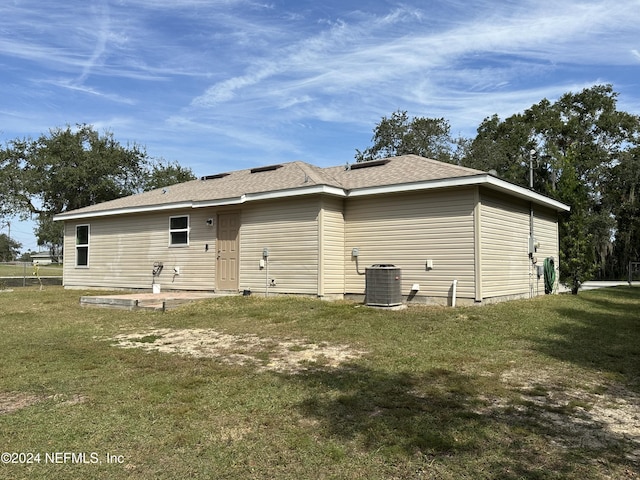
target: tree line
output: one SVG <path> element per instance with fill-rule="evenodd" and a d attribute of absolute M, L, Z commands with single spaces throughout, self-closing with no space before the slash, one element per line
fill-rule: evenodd
<path fill-rule="evenodd" d="M 125 145 L 118 142 L 111 131 L 100 133 L 92 125 L 80 124 L 73 127 L 55 128 L 35 139 L 27 138 L 10 140 L 0 150 L 0 218 L 16 216 L 24 220 L 30 218 L 36 221 L 37 227 L 35 232 L 38 245 L 51 251 L 53 257 L 61 255 L 63 234 L 61 222 L 52 222 L 56 214 L 181 182 L 195 178 L 191 170 L 178 164 L 149 156 L 144 147 L 134 143 Z M 20 245 L 10 239 L 3 239 L 0 243 L 0 257 L 13 259 Z"/>
<path fill-rule="evenodd" d="M 389 117 L 383 117 L 374 129 L 371 146 L 362 151 L 356 150 L 355 158 L 358 162 L 405 154 L 415 154 L 493 173 L 501 179 L 529 188 L 529 161 L 534 160 L 534 190 L 572 206 L 570 211 L 559 216 L 560 248 L 560 278 L 575 292 L 584 281 L 591 279 L 627 279 L 629 261 L 640 261 L 640 117 L 617 109 L 617 94 L 611 85 L 596 85 L 577 93 L 566 93 L 554 102 L 544 99 L 524 111 L 503 119 L 494 114 L 482 120 L 474 138 L 452 137 L 450 123 L 444 118 L 409 117 L 406 111 L 396 111 Z"/>
<path fill-rule="evenodd" d="M 534 160 L 534 190 L 572 206 L 570 212 L 561 214 L 559 219 L 561 280 L 576 290 L 586 279 L 625 279 L 629 262 L 640 260 L 640 117 L 617 109 L 617 94 L 611 85 L 596 85 L 576 93 L 566 93 L 554 102 L 544 99 L 522 112 L 503 119 L 494 114 L 482 120 L 474 138 L 453 137 L 449 122 L 443 118 L 409 117 L 406 111 L 399 110 L 384 118 L 374 127 L 371 146 L 354 154 L 357 162 L 406 154 L 413 154 L 493 173 L 500 178 L 525 187 L 529 187 L 529 161 Z M 99 133 L 91 125 L 81 124 L 52 130 L 36 139 L 14 139 L 0 148 L 0 215 L 36 219 L 38 244 L 58 255 L 62 245 L 62 225 L 51 220 L 55 214 L 196 178 L 193 172 L 177 163 L 149 157 L 144 147 L 137 144 L 121 145 L 110 131 Z M 0 250 L 8 250 L 12 257 L 20 246 L 2 237 Z"/>

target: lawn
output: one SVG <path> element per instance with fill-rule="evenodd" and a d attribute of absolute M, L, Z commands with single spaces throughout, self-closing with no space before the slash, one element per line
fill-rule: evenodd
<path fill-rule="evenodd" d="M 166 313 L 80 308 L 79 296 L 88 293 L 47 286 L 0 293 L 0 451 L 17 453 L 2 458 L 0 478 L 90 479 L 94 478 L 355 479 L 526 479 L 640 478 L 640 288 L 618 288 L 469 308 L 412 307 L 402 311 L 374 310 L 352 303 L 293 298 L 230 297 L 194 303 Z"/>
<path fill-rule="evenodd" d="M 35 275 L 36 270 L 33 264 L 19 262 L 21 263 L 0 263 L 0 278 L 5 277 L 14 277 L 31 276 Z M 49 265 L 39 265 L 36 272 L 41 276 L 62 276 L 63 265 L 59 264 L 53 264 Z"/>

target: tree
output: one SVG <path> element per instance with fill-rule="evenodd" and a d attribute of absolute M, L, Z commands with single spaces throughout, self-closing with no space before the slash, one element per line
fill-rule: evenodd
<path fill-rule="evenodd" d="M 29 251 L 31 250 L 23 252 L 18 258 L 18 261 L 24 263 L 31 263 L 32 261 L 32 255 L 33 255 L 39 252 Z"/>
<path fill-rule="evenodd" d="M 39 245 L 48 245 L 55 255 L 62 242 L 62 225 L 53 222 L 51 218 L 56 214 L 140 192 L 153 182 L 159 182 L 162 177 L 166 180 L 187 178 L 192 173 L 176 164 L 159 162 L 149 158 L 144 148 L 136 144 L 122 146 L 111 132 L 99 133 L 90 125 L 82 124 L 73 129 L 69 126 L 52 130 L 36 139 L 18 139 L 8 142 L 0 157 L 0 214 L 18 215 L 22 217 L 35 216 L 38 221 L 37 237 Z"/>
<path fill-rule="evenodd" d="M 595 269 L 593 241 L 594 235 L 589 228 L 589 202 L 586 185 L 580 179 L 575 166 L 575 154 L 569 153 L 565 158 L 562 167 L 563 174 L 560 179 L 558 189 L 560 199 L 571 206 L 571 212 L 563 213 L 560 217 L 559 225 L 560 247 L 560 273 L 561 281 L 570 287 L 572 294 L 577 294 L 582 283 L 591 277 Z"/>
<path fill-rule="evenodd" d="M 629 150 L 638 143 L 639 117 L 617 110 L 617 96 L 611 85 L 597 85 L 577 93 L 566 93 L 553 103 L 545 99 L 521 113 L 514 115 L 502 121 L 495 115 L 482 123 L 463 160 L 464 165 L 485 170 L 494 169 L 503 179 L 528 187 L 529 151 L 536 150 L 534 189 L 570 205 L 573 210 L 560 218 L 560 279 L 577 293 L 579 286 L 598 270 L 604 273 L 614 247 L 611 242 L 612 234 L 617 229 L 615 212 L 605 197 L 604 182 L 612 172 L 617 175 L 614 167 L 627 158 Z"/>
<path fill-rule="evenodd" d="M 15 241 L 10 238 L 5 234 L 0 234 L 0 262 L 7 262 L 12 261 L 18 256 L 19 250 L 22 246 L 21 244 Z"/>
<path fill-rule="evenodd" d="M 469 167 L 488 172 L 492 171 L 501 178 L 514 183 L 528 186 L 529 166 L 529 153 L 536 144 L 531 137 L 531 128 L 521 114 L 517 114 L 502 121 L 497 115 L 485 118 L 478 128 L 477 135 L 471 142 L 462 158 L 462 164 Z"/>
<path fill-rule="evenodd" d="M 571 214 L 560 219 L 561 250 L 566 258 L 560 265 L 561 279 L 570 284 L 575 294 L 580 284 L 591 278 L 595 272 L 606 273 L 607 258 L 613 250 L 611 241 L 612 235 L 619 223 L 604 196 L 604 182 L 609 176 L 614 166 L 620 163 L 636 140 L 640 127 L 640 120 L 637 116 L 617 110 L 617 95 L 611 85 L 596 85 L 580 92 L 565 94 L 556 102 L 543 108 L 535 106 L 530 110 L 538 143 L 537 148 L 546 155 L 548 168 L 544 192 L 573 206 Z"/>
<path fill-rule="evenodd" d="M 147 172 L 145 181 L 144 190 L 147 191 L 196 179 L 196 178 L 191 169 L 183 167 L 176 162 L 169 162 L 164 160 L 160 160 L 157 162 L 152 164 L 150 171 Z"/>
<path fill-rule="evenodd" d="M 372 138 L 373 145 L 362 151 L 356 150 L 355 160 L 360 162 L 401 155 L 412 154 L 447 162 L 452 160 L 454 142 L 450 134 L 450 124 L 443 118 L 408 117 L 407 112 L 398 110 L 392 114 L 390 118 L 382 117 L 381 121 L 374 129 L 374 134 Z"/>
<path fill-rule="evenodd" d="M 625 273 L 629 260 L 638 260 L 640 245 L 640 117 L 617 109 L 617 94 L 611 85 L 595 85 L 578 92 L 568 92 L 554 102 L 544 99 L 524 111 L 502 120 L 496 115 L 485 118 L 473 139 L 451 139 L 449 123 L 445 119 L 409 118 L 406 111 L 398 111 L 385 118 L 374 128 L 373 145 L 362 152 L 356 149 L 356 161 L 365 161 L 383 157 L 412 153 L 495 173 L 503 179 L 525 187 L 529 186 L 531 151 L 535 152 L 533 189 L 570 205 L 571 213 L 560 215 L 560 281 L 570 285 L 575 294 L 583 282 L 590 279 L 597 272 L 601 278 L 619 278 Z"/>
<path fill-rule="evenodd" d="M 603 201 L 616 220 L 613 248 L 608 264 L 609 268 L 617 278 L 624 278 L 630 261 L 640 261 L 640 146 L 636 146 L 621 157 L 620 162 L 613 167 L 603 183 Z"/>

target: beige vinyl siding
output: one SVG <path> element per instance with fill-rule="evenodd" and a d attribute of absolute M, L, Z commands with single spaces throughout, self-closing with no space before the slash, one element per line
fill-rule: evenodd
<path fill-rule="evenodd" d="M 534 236 L 539 243 L 539 247 L 536 253 L 536 257 L 539 265 L 543 265 L 545 258 L 550 257 L 554 258 L 556 273 L 556 283 L 555 288 L 557 290 L 559 274 L 559 255 L 558 216 L 556 212 L 552 210 L 537 207 L 534 210 Z M 536 294 L 544 294 L 544 287 L 543 278 L 536 281 Z"/>
<path fill-rule="evenodd" d="M 474 188 L 460 189 L 366 197 L 349 199 L 346 204 L 345 279 L 347 293 L 364 293 L 365 277 L 357 274 L 355 260 L 351 254 L 353 248 L 359 248 L 359 272 L 364 273 L 366 267 L 375 264 L 392 264 L 402 269 L 402 295 L 410 295 L 412 284 L 420 284 L 420 294 L 429 297 L 450 297 L 453 279 L 458 279 L 457 293 L 460 298 L 474 298 Z M 426 265 L 429 259 L 433 261 L 433 270 L 427 270 Z"/>
<path fill-rule="evenodd" d="M 492 192 L 482 190 L 481 199 L 481 260 L 482 294 L 484 298 L 524 294 L 529 294 L 529 272 L 530 274 L 528 251 L 529 223 L 529 207 L 527 202 L 517 200 L 511 197 L 506 198 Z"/>
<path fill-rule="evenodd" d="M 267 288 L 270 293 L 296 293 L 318 295 L 318 218 L 320 207 L 319 197 L 309 198 L 298 198 L 263 202 L 244 206 L 241 217 L 240 246 L 240 289 L 247 289 L 256 292 L 264 292 L 267 279 L 275 279 L 277 286 Z M 258 268 L 264 247 L 269 249 L 268 270 Z"/>
<path fill-rule="evenodd" d="M 344 200 L 335 198 L 323 198 L 322 203 L 322 209 L 318 224 L 320 250 L 319 285 L 318 295 L 344 294 L 344 270 L 345 266 L 344 251 L 345 239 Z"/>
<path fill-rule="evenodd" d="M 214 290 L 215 273 L 215 227 L 206 226 L 207 212 L 189 209 L 150 214 L 88 219 L 76 222 L 65 222 L 65 247 L 64 282 L 67 287 L 85 286 L 107 288 L 151 288 L 153 262 L 163 262 L 164 268 L 156 282 L 166 289 Z M 75 227 L 79 224 L 90 224 L 89 268 L 75 268 Z M 189 246 L 169 247 L 169 217 L 189 215 Z M 180 275 L 173 276 L 174 267 L 180 268 Z M 211 247 L 205 252 L 206 243 Z"/>

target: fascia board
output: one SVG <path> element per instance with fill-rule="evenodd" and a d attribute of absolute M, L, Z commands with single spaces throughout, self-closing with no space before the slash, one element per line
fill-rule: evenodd
<path fill-rule="evenodd" d="M 508 193 L 517 197 L 560 211 L 570 211 L 570 206 L 525 188 L 510 183 L 488 174 L 477 175 L 442 179 L 411 183 L 359 188 L 346 191 L 342 188 L 326 185 L 318 185 L 266 192 L 246 194 L 236 197 L 215 200 L 191 201 L 133 207 L 128 207 L 110 210 L 75 213 L 64 213 L 54 216 L 53 221 L 61 221 L 139 213 L 144 213 L 187 208 L 199 208 L 238 205 L 254 201 L 277 199 L 303 195 L 324 194 L 346 198 L 393 193 L 399 193 L 450 187 L 481 186 Z"/>
<path fill-rule="evenodd" d="M 538 193 L 527 188 L 515 185 L 490 175 L 486 175 L 486 182 L 488 187 L 497 190 L 505 191 L 521 198 L 553 208 L 559 211 L 570 211 L 572 207 L 556 200 Z"/>
<path fill-rule="evenodd" d="M 127 214 L 142 213 L 169 210 L 188 208 L 192 208 L 192 202 L 178 202 L 165 204 L 130 207 L 99 211 L 81 212 L 75 213 L 71 212 L 58 214 L 53 217 L 53 221 L 63 221 L 90 218 L 112 216 Z"/>
<path fill-rule="evenodd" d="M 436 180 L 431 180 L 413 183 L 397 184 L 369 187 L 364 187 L 350 190 L 348 194 L 348 198 L 355 197 L 373 195 L 392 193 L 398 193 L 440 188 L 465 186 L 478 184 L 477 175 L 470 177 L 449 178 Z"/>
<path fill-rule="evenodd" d="M 398 193 L 441 188 L 471 186 L 485 186 L 492 189 L 505 192 L 520 198 L 561 211 L 569 211 L 570 207 L 560 202 L 525 188 L 510 183 L 488 174 L 449 178 L 412 183 L 360 188 L 349 191 L 348 198 L 362 196 L 392 193 Z"/>
<path fill-rule="evenodd" d="M 254 201 L 268 200 L 292 197 L 296 196 L 318 194 L 327 194 L 342 197 L 346 197 L 345 191 L 341 188 L 324 185 L 314 185 L 316 186 L 289 189 L 266 192 L 245 194 L 240 197 L 216 200 L 212 200 L 198 201 L 193 203 L 193 208 L 201 208 L 241 204 Z"/>
<path fill-rule="evenodd" d="M 54 216 L 53 221 L 60 221 L 112 216 L 127 214 L 144 213 L 187 208 L 199 208 L 223 206 L 238 205 L 253 201 L 285 198 L 295 196 L 317 194 L 325 194 L 343 197 L 347 196 L 345 191 L 341 188 L 324 185 L 314 185 L 314 186 L 259 193 L 251 194 L 246 194 L 236 197 L 213 200 L 180 202 L 174 203 L 133 207 L 128 207 L 109 210 L 72 213 L 64 213 Z"/>

